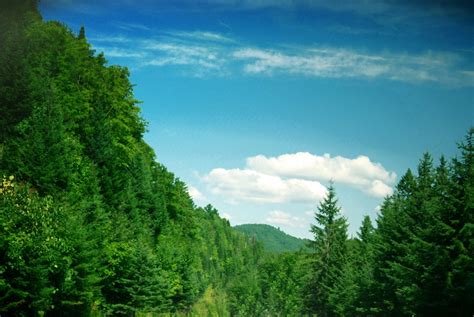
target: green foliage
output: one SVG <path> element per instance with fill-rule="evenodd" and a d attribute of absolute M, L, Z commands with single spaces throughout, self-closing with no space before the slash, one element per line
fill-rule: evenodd
<path fill-rule="evenodd" d="M 37 12 L 35 1 L 19 1 L 1 11 L 0 91 L 1 130 L 0 147 L 0 173 L 14 175 L 20 180 L 16 184 L 5 178 L 1 189 L 0 300 L 1 314 L 32 315 L 84 315 L 99 311 L 113 315 L 129 315 L 144 312 L 187 312 L 212 283 L 223 289 L 255 267 L 260 253 L 260 246 L 231 229 L 228 222 L 220 218 L 213 207 L 196 208 L 187 191 L 186 185 L 155 161 L 154 153 L 142 138 L 145 128 L 128 77 L 128 70 L 118 66 L 108 66 L 103 55 L 95 55 L 87 42 L 84 27 L 75 35 L 59 22 L 43 22 Z"/>
<path fill-rule="evenodd" d="M 262 300 L 264 307 L 265 315 L 276 316 L 299 316 L 302 314 L 303 302 L 303 298 L 304 264 L 304 259 L 307 254 L 297 253 L 282 253 L 284 254 L 269 255 L 258 268 L 259 272 L 259 279 L 262 295 Z"/>
<path fill-rule="evenodd" d="M 460 145 L 462 159 L 454 159 L 450 167 L 442 157 L 438 167 L 434 168 L 430 154 L 425 154 L 419 165 L 416 177 L 409 170 L 401 180 L 394 195 L 386 200 L 383 206 L 376 233 L 374 273 L 374 286 L 383 296 L 383 300 L 375 300 L 375 306 L 386 315 L 443 315 L 462 316 L 472 314 L 474 308 L 470 299 L 473 295 L 472 234 L 473 212 L 471 200 L 472 195 L 473 165 L 472 128 L 466 139 L 466 143 Z"/>

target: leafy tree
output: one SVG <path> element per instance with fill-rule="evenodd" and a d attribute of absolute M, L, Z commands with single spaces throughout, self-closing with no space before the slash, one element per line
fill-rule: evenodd
<path fill-rule="evenodd" d="M 266 257 L 259 266 L 259 282 L 262 295 L 262 302 L 264 306 L 265 314 L 279 316 L 297 316 L 301 315 L 303 306 L 303 285 L 304 271 L 303 258 L 307 255 L 300 253 L 285 253 L 276 255 L 271 254 Z"/>

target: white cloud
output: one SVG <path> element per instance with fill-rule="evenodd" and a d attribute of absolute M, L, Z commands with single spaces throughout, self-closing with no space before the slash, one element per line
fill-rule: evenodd
<path fill-rule="evenodd" d="M 357 77 L 374 78 L 380 77 L 398 81 L 415 82 L 424 82 L 429 81 L 447 84 L 468 85 L 474 84 L 468 70 L 460 69 L 458 65 L 462 64 L 461 56 L 450 53 L 438 53 L 428 52 L 416 55 L 387 53 L 379 54 L 370 54 L 348 49 L 339 48 L 307 47 L 282 50 L 267 50 L 256 48 L 240 48 L 233 53 L 233 57 L 244 62 L 244 72 L 251 74 L 264 74 L 269 75 L 283 73 L 316 77 L 331 78 Z"/>
<path fill-rule="evenodd" d="M 267 223 L 275 225 L 283 225 L 291 227 L 300 228 L 305 228 L 309 227 L 309 222 L 301 218 L 293 216 L 288 213 L 282 211 L 276 210 L 269 212 L 265 220 L 266 220 Z"/>
<path fill-rule="evenodd" d="M 393 191 L 392 187 L 386 184 L 380 180 L 375 180 L 373 181 L 372 181 L 369 187 L 365 189 L 367 193 L 375 197 L 384 197 L 392 194 L 394 192 Z"/>
<path fill-rule="evenodd" d="M 328 154 L 320 156 L 305 152 L 297 152 L 299 153 L 281 155 L 277 157 L 268 157 L 261 155 L 251 157 L 247 159 L 247 167 L 252 170 L 262 173 L 273 175 L 285 178 L 295 178 L 313 181 L 327 181 L 331 180 L 349 185 L 376 197 L 383 197 L 392 193 L 391 185 L 396 181 L 396 173 L 387 171 L 380 163 L 374 163 L 366 156 L 359 156 L 353 159 L 338 156 L 332 157 Z"/>
<path fill-rule="evenodd" d="M 258 75 L 285 75 L 304 76 L 324 78 L 358 78 L 375 79 L 379 78 L 407 82 L 430 82 L 454 86 L 474 86 L 474 72 L 467 59 L 456 53 L 427 51 L 419 54 L 398 53 L 385 51 L 380 53 L 367 52 L 339 47 L 307 46 L 266 49 L 246 46 L 223 34 L 202 30 L 195 31 L 165 31 L 156 33 L 155 37 L 143 38 L 134 38 L 121 35 L 111 36 L 98 35 L 92 38 L 109 57 L 134 58 L 138 66 L 153 66 L 157 67 L 172 66 L 185 70 L 185 74 L 197 76 L 212 75 L 226 75 L 240 70 L 247 74 Z"/>
<path fill-rule="evenodd" d="M 149 31 L 151 30 L 151 28 L 143 24 L 135 23 L 117 22 L 112 23 L 118 28 L 128 31 L 130 30 L 134 30 Z"/>
<path fill-rule="evenodd" d="M 196 202 L 203 202 L 207 200 L 205 196 L 195 187 L 191 186 L 188 187 L 188 192 L 192 199 Z"/>
<path fill-rule="evenodd" d="M 222 52 L 218 48 L 211 46 L 181 43 L 177 43 L 153 41 L 148 41 L 143 45 L 143 49 L 149 51 L 153 58 L 144 61 L 143 65 L 158 66 L 158 67 L 167 65 L 176 66 L 186 66 L 190 68 L 195 75 L 203 75 L 203 73 L 222 74 L 223 65 L 226 63 L 226 59 L 222 56 Z"/>
<path fill-rule="evenodd" d="M 287 72 L 293 74 L 299 74 L 320 77 L 353 77 L 357 76 L 366 77 L 373 77 L 378 76 L 385 72 L 387 67 L 383 62 L 383 58 L 379 56 L 374 56 L 366 55 L 341 49 L 324 49 L 320 48 L 302 49 L 292 53 L 287 53 L 280 51 L 246 48 L 235 51 L 234 53 L 235 58 L 247 61 L 243 69 L 249 73 L 262 73 L 271 74 L 275 72 Z"/>
<path fill-rule="evenodd" d="M 268 203 L 282 203 L 287 202 L 310 203 L 315 203 L 324 197 L 326 193 L 326 189 L 320 182 L 293 178 L 287 179 L 283 179 L 278 176 L 270 175 L 247 169 L 230 169 L 216 168 L 203 178 L 210 188 L 212 193 L 216 195 L 220 195 L 230 203 L 235 204 L 239 202 Z"/>
<path fill-rule="evenodd" d="M 206 42 L 227 43 L 234 43 L 235 41 L 231 38 L 218 33 L 206 31 L 169 31 L 164 33 L 172 37 L 177 38 L 182 38 L 196 41 L 201 42 Z"/>

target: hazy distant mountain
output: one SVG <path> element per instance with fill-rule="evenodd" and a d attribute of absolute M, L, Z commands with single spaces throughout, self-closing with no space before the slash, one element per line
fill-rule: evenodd
<path fill-rule="evenodd" d="M 263 224 L 245 224 L 241 225 L 238 225 L 233 228 L 249 236 L 254 237 L 263 244 L 266 251 L 276 253 L 297 251 L 302 248 L 306 248 L 308 241 L 307 239 L 303 239 L 297 238 L 287 234 L 279 229 L 269 225 Z"/>

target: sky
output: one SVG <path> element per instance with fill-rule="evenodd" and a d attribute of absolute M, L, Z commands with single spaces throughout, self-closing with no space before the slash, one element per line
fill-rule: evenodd
<path fill-rule="evenodd" d="M 294 236 L 311 238 L 310 225 L 331 181 L 335 186 L 342 214 L 349 220 L 349 235 L 355 235 L 365 214 L 376 218 L 384 198 L 392 193 L 398 181 L 408 168 L 415 170 L 423 152 L 430 152 L 437 163 L 440 156 L 455 157 L 458 153 L 456 145 L 474 124 L 474 6 L 472 1 L 439 1 L 355 0 L 351 1 L 307 0 L 177 0 L 173 1 L 89 0 L 41 0 L 40 9 L 45 20 L 59 20 L 76 33 L 84 25 L 87 38 L 96 52 L 103 52 L 111 65 L 121 65 L 129 68 L 136 98 L 141 100 L 142 115 L 149 124 L 145 139 L 154 149 L 158 160 L 179 178 L 187 183 L 189 192 L 197 205 L 203 206 L 211 202 L 232 225 L 247 223 L 268 223 Z"/>

